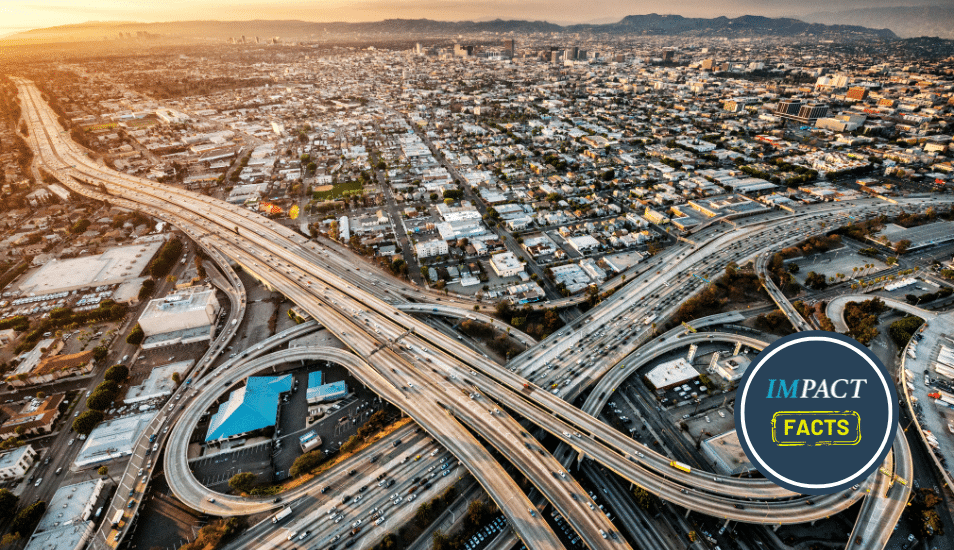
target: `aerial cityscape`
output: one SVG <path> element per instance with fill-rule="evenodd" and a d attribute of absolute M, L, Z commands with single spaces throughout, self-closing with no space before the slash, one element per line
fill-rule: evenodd
<path fill-rule="evenodd" d="M 218 2 L 140 6 L 101 0 L 80 6 L 53 0 L 46 6 L 14 2 L 0 51 L 0 545 L 19 550 L 337 550 L 685 549 L 700 550 L 954 550 L 954 6 L 904 2 L 712 3 L 543 2 L 320 3 Z M 802 494 L 769 480 L 737 430 L 742 388 L 766 347 L 808 330 L 841 333 L 865 346 L 891 377 L 900 410 L 891 450 L 861 482 L 835 492 Z"/>

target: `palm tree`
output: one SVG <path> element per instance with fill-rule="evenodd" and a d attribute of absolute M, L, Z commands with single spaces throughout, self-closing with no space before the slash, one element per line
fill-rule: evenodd
<path fill-rule="evenodd" d="M 109 473 L 109 471 L 108 466 L 103 465 L 105 466 L 102 466 L 97 469 L 97 473 L 101 476 L 108 476 L 111 481 L 115 484 L 115 481 Z"/>

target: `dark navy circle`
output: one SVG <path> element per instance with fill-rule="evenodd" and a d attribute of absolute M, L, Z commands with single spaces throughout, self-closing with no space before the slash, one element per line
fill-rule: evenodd
<path fill-rule="evenodd" d="M 751 462 L 764 476 L 779 485 L 795 492 L 818 495 L 834 493 L 861 482 L 880 466 L 892 446 L 897 430 L 899 411 L 898 400 L 893 381 L 882 363 L 869 349 L 850 337 L 828 331 L 807 331 L 780 338 L 762 351 L 743 376 L 737 395 L 735 421 L 740 443 Z"/>

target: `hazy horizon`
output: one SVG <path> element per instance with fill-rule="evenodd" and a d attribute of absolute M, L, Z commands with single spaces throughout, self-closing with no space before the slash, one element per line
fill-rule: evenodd
<path fill-rule="evenodd" d="M 319 5 L 307 0 L 288 0 L 283 2 L 255 0 L 167 0 L 161 3 L 133 3 L 117 0 L 87 0 L 80 6 L 69 0 L 45 0 L 41 3 L 18 2 L 7 6 L 4 22 L 0 27 L 0 37 L 33 29 L 97 21 L 102 22 L 125 21 L 146 23 L 197 20 L 241 21 L 291 19 L 320 22 L 342 21 L 346 22 L 375 21 L 391 18 L 423 18 L 448 21 L 506 19 L 542 20 L 558 24 L 591 23 L 615 21 L 627 15 L 655 13 L 700 17 L 759 15 L 774 17 L 796 17 L 814 12 L 880 7 L 940 5 L 936 2 L 921 0 L 808 0 L 798 3 L 794 11 L 792 2 L 777 0 L 743 0 L 731 2 L 704 0 L 676 0 L 663 5 L 645 0 L 607 0 L 582 4 L 574 0 L 541 1 L 537 0 L 364 0 L 356 2 L 325 0 Z"/>

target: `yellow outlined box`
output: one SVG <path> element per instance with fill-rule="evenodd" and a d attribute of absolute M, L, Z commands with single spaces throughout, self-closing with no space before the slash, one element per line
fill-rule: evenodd
<path fill-rule="evenodd" d="M 772 441 L 780 446 L 820 446 L 843 445 L 857 445 L 861 439 L 860 415 L 855 411 L 779 411 L 772 416 Z M 852 440 L 822 440 L 811 442 L 807 440 L 784 440 L 780 441 L 777 427 L 783 425 L 787 417 L 797 417 L 798 421 L 804 420 L 808 417 L 816 417 L 808 419 L 813 427 L 817 421 L 823 423 L 827 420 L 847 420 L 854 425 L 856 437 Z M 825 416 L 824 420 L 820 417 Z"/>

